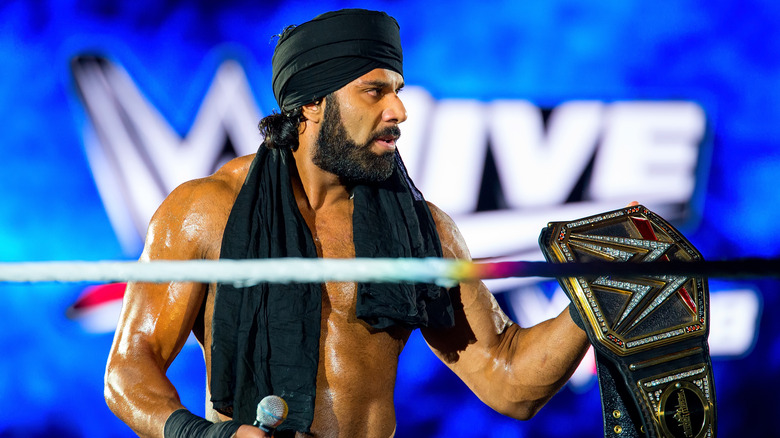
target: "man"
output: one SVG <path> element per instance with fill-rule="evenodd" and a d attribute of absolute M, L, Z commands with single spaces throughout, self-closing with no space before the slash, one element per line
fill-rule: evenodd
<path fill-rule="evenodd" d="M 518 419 L 529 419 L 566 382 L 589 346 L 585 333 L 574 324 L 568 312 L 528 329 L 511 323 L 481 282 L 466 282 L 448 290 L 429 285 L 330 283 L 322 285 L 261 285 L 245 288 L 190 283 L 130 284 L 106 372 L 106 400 L 113 411 L 143 437 L 220 436 L 252 437 L 269 436 L 250 424 L 257 401 L 270 394 L 280 395 L 290 406 L 290 416 L 276 435 L 331 437 L 393 437 L 396 426 L 393 397 L 398 358 L 412 330 L 419 327 L 433 352 L 494 410 Z M 166 199 L 152 218 L 141 260 L 244 258 L 297 256 L 326 258 L 436 256 L 469 260 L 470 254 L 455 224 L 442 211 L 424 201 L 407 176 L 396 150 L 400 124 L 408 117 L 398 94 L 404 84 L 398 23 L 382 12 L 346 10 L 325 14 L 299 26 L 282 33 L 273 58 L 273 86 L 281 111 L 260 122 L 266 140 L 256 155 L 237 158 L 209 177 L 182 184 Z M 208 381 L 207 421 L 186 412 L 165 372 L 192 331 L 203 346 Z"/>

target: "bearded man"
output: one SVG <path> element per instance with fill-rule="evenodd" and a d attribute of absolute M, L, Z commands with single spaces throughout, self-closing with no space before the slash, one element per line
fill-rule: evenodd
<path fill-rule="evenodd" d="M 399 356 L 412 331 L 418 327 L 433 352 L 494 410 L 518 419 L 530 419 L 566 382 L 590 345 L 584 332 L 573 323 L 568 311 L 536 326 L 523 329 L 509 320 L 482 282 L 473 281 L 448 289 L 426 284 L 380 284 L 343 282 L 295 285 L 262 284 L 250 287 L 194 283 L 130 283 L 106 372 L 106 398 L 110 408 L 138 434 L 145 437 L 258 437 L 270 435 L 252 426 L 258 401 L 270 394 L 280 395 L 289 404 L 289 419 L 278 428 L 276 436 L 355 437 L 393 437 L 396 425 L 393 394 Z M 259 123 L 266 140 L 255 155 L 236 158 L 209 177 L 182 184 L 168 196 L 151 220 L 141 260 L 232 259 L 292 257 L 350 258 L 357 257 L 440 257 L 470 259 L 469 252 L 455 224 L 445 213 L 426 201 L 408 177 L 396 147 L 401 125 L 408 116 L 398 93 L 404 85 L 399 27 L 393 18 L 381 12 L 350 9 L 327 13 L 282 33 L 273 56 L 273 88 L 280 110 Z M 203 346 L 207 373 L 207 420 L 187 412 L 165 373 L 192 331 Z"/>

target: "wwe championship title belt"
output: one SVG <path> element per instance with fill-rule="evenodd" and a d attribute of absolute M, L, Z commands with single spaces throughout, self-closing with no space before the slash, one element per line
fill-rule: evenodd
<path fill-rule="evenodd" d="M 706 278 L 677 275 L 596 275 L 557 279 L 583 321 L 590 341 L 595 349 L 606 437 L 659 437 L 692 438 L 716 437 L 715 391 L 707 338 L 709 330 L 709 298 Z M 702 261 L 702 256 L 680 233 L 660 217 L 640 205 L 573 221 L 549 223 L 540 236 L 540 245 L 549 263 L 615 262 L 650 263 Z"/>

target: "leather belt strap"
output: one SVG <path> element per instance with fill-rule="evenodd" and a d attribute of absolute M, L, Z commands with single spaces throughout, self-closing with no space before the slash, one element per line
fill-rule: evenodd
<path fill-rule="evenodd" d="M 604 418 L 605 437 L 634 437 L 711 438 L 716 436 L 716 413 L 714 383 L 707 339 L 709 331 L 709 296 L 706 278 L 675 275 L 653 275 L 625 277 L 613 275 L 594 275 L 557 279 L 583 321 L 590 341 L 595 349 Z M 701 261 L 703 257 L 679 232 L 659 216 L 639 205 L 568 222 L 551 222 L 541 233 L 540 246 L 547 260 L 554 263 L 613 262 L 646 263 Z"/>

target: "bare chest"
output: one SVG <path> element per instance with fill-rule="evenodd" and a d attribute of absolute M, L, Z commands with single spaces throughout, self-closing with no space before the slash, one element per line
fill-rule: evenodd
<path fill-rule="evenodd" d="M 355 253 L 353 239 L 352 214 L 352 207 L 350 203 L 340 208 L 320 213 L 307 219 L 307 223 L 312 233 L 320 257 L 327 258 L 353 258 Z"/>
<path fill-rule="evenodd" d="M 351 206 L 346 206 L 346 208 L 325 212 L 312 217 L 307 221 L 319 256 L 325 258 L 349 259 L 354 258 L 355 254 L 353 239 L 352 214 Z M 338 313 L 354 312 L 356 285 L 350 282 L 328 283 L 323 286 L 323 309 L 328 310 L 334 310 Z"/>

